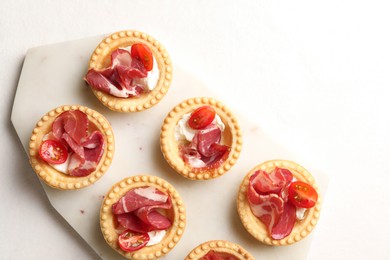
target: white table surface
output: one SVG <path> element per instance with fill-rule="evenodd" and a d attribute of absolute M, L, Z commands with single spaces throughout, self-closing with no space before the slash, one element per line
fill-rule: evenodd
<path fill-rule="evenodd" d="M 207 84 L 220 95 L 220 99 L 233 104 L 287 148 L 294 151 L 331 176 L 320 220 L 317 226 L 308 259 L 389 259 L 388 240 L 390 211 L 386 205 L 390 195 L 389 153 L 390 141 L 389 96 L 390 70 L 389 3 L 377 1 L 209 1 L 83 1 L 36 1 L 32 4 L 17 0 L 2 0 L 0 4 L 0 51 L 1 113 L 0 136 L 2 143 L 1 153 L 0 192 L 2 203 L 0 214 L 0 259 L 97 259 L 95 254 L 51 207 L 35 175 L 31 174 L 30 165 L 10 121 L 11 110 L 18 80 L 26 51 L 32 47 L 130 29 L 145 31 L 161 41 L 169 51 L 173 61 Z M 242 62 L 231 64 L 229 55 L 236 60 L 242 56 Z M 267 55 L 270 50 L 280 50 L 280 55 Z"/>

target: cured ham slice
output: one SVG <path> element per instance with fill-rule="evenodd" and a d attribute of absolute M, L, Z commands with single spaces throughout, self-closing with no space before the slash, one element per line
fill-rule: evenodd
<path fill-rule="evenodd" d="M 288 201 L 288 195 L 286 192 L 293 178 L 291 172 L 285 169 L 277 168 L 270 173 L 260 170 L 257 171 L 250 177 L 247 194 L 247 198 L 252 212 L 266 227 L 270 236 L 274 239 L 282 239 L 290 234 L 296 220 L 296 207 Z"/>
<path fill-rule="evenodd" d="M 61 141 L 66 144 L 79 156 L 81 161 L 84 161 L 85 157 L 83 148 L 80 144 L 87 138 L 88 134 L 89 121 L 86 114 L 78 110 L 74 110 L 72 111 L 67 111 L 58 116 L 54 121 L 52 127 L 52 131 L 53 135 L 56 139 Z"/>
<path fill-rule="evenodd" d="M 278 222 L 277 223 L 272 229 L 270 233 L 272 238 L 275 239 L 282 239 L 290 234 L 294 226 L 294 224 L 296 220 L 296 207 L 289 202 L 285 202 L 284 205 L 283 211 Z"/>
<path fill-rule="evenodd" d="M 109 67 L 103 70 L 90 69 L 85 77 L 85 81 L 92 87 L 110 94 L 117 97 L 127 98 L 128 97 L 137 96 L 143 93 L 147 88 L 147 81 L 141 79 L 147 78 L 147 71 L 142 62 L 136 59 L 132 59 L 130 52 L 128 50 L 119 48 L 111 54 L 111 63 Z"/>
<path fill-rule="evenodd" d="M 124 98 L 128 96 L 125 90 L 115 85 L 113 80 L 110 80 L 111 74 L 107 76 L 104 76 L 104 74 L 100 72 L 93 70 L 89 70 L 85 78 L 88 84 L 97 89 L 115 96 Z"/>
<path fill-rule="evenodd" d="M 247 196 L 253 214 L 263 222 L 270 234 L 274 227 L 278 222 L 283 212 L 284 202 L 282 198 L 275 194 L 261 195 L 256 192 L 251 184 L 248 188 Z"/>
<path fill-rule="evenodd" d="M 142 207 L 147 206 L 159 205 L 164 204 L 169 197 L 157 189 L 153 187 L 143 187 L 141 188 L 132 189 L 128 192 L 117 202 L 113 204 L 112 209 L 114 214 L 121 214 L 131 212 L 136 210 Z"/>
<path fill-rule="evenodd" d="M 200 154 L 206 157 L 210 157 L 213 155 L 214 151 L 215 150 L 210 147 L 214 144 L 219 143 L 219 142 L 221 138 L 221 131 L 219 127 L 215 124 L 211 124 L 205 128 L 200 130 L 195 134 L 194 138 L 196 142 L 198 150 Z"/>
<path fill-rule="evenodd" d="M 145 233 L 149 232 L 153 230 L 153 227 L 145 223 L 137 216 L 136 216 L 134 212 L 128 212 L 130 213 L 126 213 L 117 215 L 117 220 L 120 225 L 126 229 L 135 232 L 141 233 Z"/>
<path fill-rule="evenodd" d="M 69 147 L 80 157 L 80 160 L 84 162 L 85 160 L 84 148 L 80 145 L 76 143 L 72 137 L 67 133 L 66 132 L 62 134 L 62 140 L 64 140 Z"/>
<path fill-rule="evenodd" d="M 111 62 L 109 67 L 111 68 L 115 68 L 115 67 L 120 65 L 130 67 L 132 63 L 132 59 L 130 53 L 130 52 L 125 49 L 121 48 L 119 48 L 117 49 L 111 53 Z"/>
<path fill-rule="evenodd" d="M 262 194 L 275 193 L 276 193 L 280 192 L 285 185 L 286 184 L 286 180 L 283 174 L 279 171 L 275 170 L 272 172 L 268 174 L 267 172 L 261 170 L 257 170 L 251 177 L 251 181 L 253 184 L 256 191 Z"/>
<path fill-rule="evenodd" d="M 284 177 L 286 181 L 286 185 L 288 185 L 292 182 L 293 178 L 293 176 L 291 172 L 287 169 L 281 168 L 275 168 L 274 172 L 275 171 L 277 171 L 281 173 Z"/>
<path fill-rule="evenodd" d="M 55 120 L 52 125 L 52 131 L 48 136 L 49 139 L 53 139 L 62 142 L 68 149 L 69 156 L 67 168 L 67 172 L 69 175 L 78 177 L 87 176 L 95 170 L 103 154 L 105 142 L 103 134 L 99 131 L 95 131 L 89 134 L 89 120 L 87 115 L 83 112 L 79 110 L 72 110 L 61 113 Z"/>
<path fill-rule="evenodd" d="M 219 165 L 228 154 L 231 147 L 225 145 L 219 144 L 221 137 L 221 129 L 215 124 L 211 124 L 205 128 L 198 131 L 194 136 L 191 143 L 186 146 L 182 145 L 179 148 L 183 157 L 184 161 L 190 165 L 194 168 L 199 168 L 199 169 L 213 166 L 218 167 Z"/>
<path fill-rule="evenodd" d="M 172 208 L 172 203 L 170 197 L 153 187 L 142 187 L 140 188 L 136 188 L 129 191 L 117 202 L 112 207 L 112 211 L 120 225 L 125 228 L 134 232 L 144 233 L 157 230 L 164 230 L 168 228 L 173 224 L 167 216 L 163 214 L 163 211 Z"/>
<path fill-rule="evenodd" d="M 96 168 L 103 154 L 104 150 L 104 137 L 101 132 L 95 131 L 82 143 L 82 147 L 84 152 L 84 159 L 80 157 L 76 152 L 71 156 L 69 165 L 68 169 L 69 175 L 81 177 L 82 176 L 86 176 L 93 172 Z"/>
<path fill-rule="evenodd" d="M 53 134 L 57 139 L 61 139 L 64 133 L 67 133 L 77 144 L 81 144 L 82 141 L 87 137 L 88 133 L 89 120 L 86 114 L 78 110 L 73 110 L 71 111 L 67 111 L 58 116 L 54 121 L 52 127 Z"/>
<path fill-rule="evenodd" d="M 280 171 L 283 175 L 284 177 L 286 182 L 285 185 L 279 193 L 279 196 L 282 197 L 285 202 L 289 201 L 288 200 L 288 188 L 291 183 L 293 179 L 293 176 L 291 172 L 287 169 L 279 168 L 277 168 L 273 171 Z"/>
<path fill-rule="evenodd" d="M 170 199 L 168 199 L 167 203 L 159 205 L 148 206 L 142 207 L 135 211 L 135 214 L 145 223 L 151 226 L 155 229 L 157 230 L 161 230 L 166 229 L 172 225 L 171 221 L 165 216 L 158 212 L 157 209 L 170 209 L 172 206 Z"/>

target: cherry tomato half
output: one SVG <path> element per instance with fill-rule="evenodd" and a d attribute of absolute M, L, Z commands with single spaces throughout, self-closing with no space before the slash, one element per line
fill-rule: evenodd
<path fill-rule="evenodd" d="M 309 208 L 313 207 L 316 203 L 318 198 L 318 194 L 314 188 L 309 184 L 301 181 L 295 181 L 290 184 L 288 191 L 289 195 L 289 199 L 295 206 L 303 208 Z"/>
<path fill-rule="evenodd" d="M 61 164 L 65 162 L 67 160 L 68 156 L 68 152 L 66 146 L 60 142 L 55 140 L 45 140 L 41 145 L 39 150 L 39 154 L 42 159 L 48 163 L 53 164 Z"/>
<path fill-rule="evenodd" d="M 148 234 L 146 233 L 136 233 L 129 230 L 126 230 L 125 232 L 121 234 L 118 238 L 118 243 L 121 249 L 127 252 L 132 252 L 140 249 L 144 247 L 149 242 L 150 238 Z"/>
<path fill-rule="evenodd" d="M 143 64 L 144 66 L 147 71 L 151 71 L 153 68 L 153 56 L 151 50 L 145 45 L 141 43 L 137 43 L 131 46 L 131 57 L 140 60 Z"/>
<path fill-rule="evenodd" d="M 212 107 L 208 106 L 203 106 L 198 108 L 191 114 L 191 115 L 188 121 L 188 125 L 193 129 L 202 129 L 211 124 L 215 117 L 216 112 L 215 111 Z"/>

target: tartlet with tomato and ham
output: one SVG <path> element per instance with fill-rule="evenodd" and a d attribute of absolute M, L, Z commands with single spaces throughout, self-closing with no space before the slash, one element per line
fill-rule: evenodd
<path fill-rule="evenodd" d="M 141 175 L 126 178 L 114 185 L 108 192 L 102 204 L 100 214 L 100 224 L 103 235 L 107 243 L 115 250 L 122 255 L 129 259 L 155 259 L 166 255 L 178 243 L 184 232 L 186 221 L 186 212 L 184 204 L 179 194 L 173 186 L 161 178 L 154 176 Z"/>
<path fill-rule="evenodd" d="M 213 241 L 208 241 L 199 245 L 195 248 L 186 256 L 185 260 L 255 260 L 255 258 L 247 251 L 239 245 L 228 241 L 222 240 L 211 240 Z"/>
<path fill-rule="evenodd" d="M 30 138 L 29 147 L 29 151 L 30 163 L 33 169 L 41 180 L 51 187 L 63 190 L 69 190 L 82 188 L 90 185 L 97 181 L 107 170 L 113 158 L 114 152 L 114 136 L 110 123 L 99 113 L 89 108 L 78 105 L 66 105 L 54 109 L 43 116 L 37 123 Z"/>
<path fill-rule="evenodd" d="M 216 178 L 223 175 L 233 167 L 239 157 L 242 147 L 242 136 L 240 127 L 237 120 L 233 114 L 224 104 L 212 98 L 202 97 L 198 97 L 188 99 L 175 106 L 168 114 L 165 119 L 162 126 L 160 136 L 160 144 L 163 155 L 170 166 L 181 175 L 192 180 L 206 180 Z"/>
<path fill-rule="evenodd" d="M 313 229 L 317 223 L 320 214 L 321 202 L 317 185 L 313 177 L 306 169 L 292 161 L 280 160 L 271 160 L 263 163 L 255 167 L 245 176 L 240 186 L 237 199 L 237 209 L 241 220 L 246 230 L 255 238 L 261 242 L 266 244 L 279 246 L 284 245 L 289 245 L 299 241 L 307 236 Z"/>
<path fill-rule="evenodd" d="M 156 105 L 165 95 L 169 89 L 172 77 L 172 66 L 170 58 L 166 50 L 163 45 L 152 37 L 143 32 L 127 30 L 114 33 L 104 38 L 94 51 L 89 62 L 89 68 L 84 78 L 91 88 L 96 97 L 107 107 L 114 111 L 121 112 L 133 112 L 142 111 Z"/>

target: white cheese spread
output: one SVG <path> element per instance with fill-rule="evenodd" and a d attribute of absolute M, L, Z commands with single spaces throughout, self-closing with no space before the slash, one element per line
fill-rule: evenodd
<path fill-rule="evenodd" d="M 189 142 L 191 142 L 195 134 L 198 130 L 193 129 L 188 125 L 188 121 L 191 117 L 191 113 L 186 113 L 188 114 L 183 115 L 181 119 L 178 122 L 175 127 L 174 137 L 176 141 L 185 140 Z M 216 114 L 214 119 L 213 122 L 214 123 L 220 127 L 221 131 L 224 131 L 225 127 L 225 126 L 220 117 L 220 116 Z"/>
<path fill-rule="evenodd" d="M 146 246 L 151 246 L 160 243 L 163 239 L 166 233 L 166 230 L 154 230 L 156 231 L 152 231 L 148 232 L 149 237 L 150 239 Z"/>
<path fill-rule="evenodd" d="M 304 208 L 296 207 L 296 217 L 298 220 L 302 220 L 304 219 L 305 211 L 306 213 L 306 208 Z"/>

